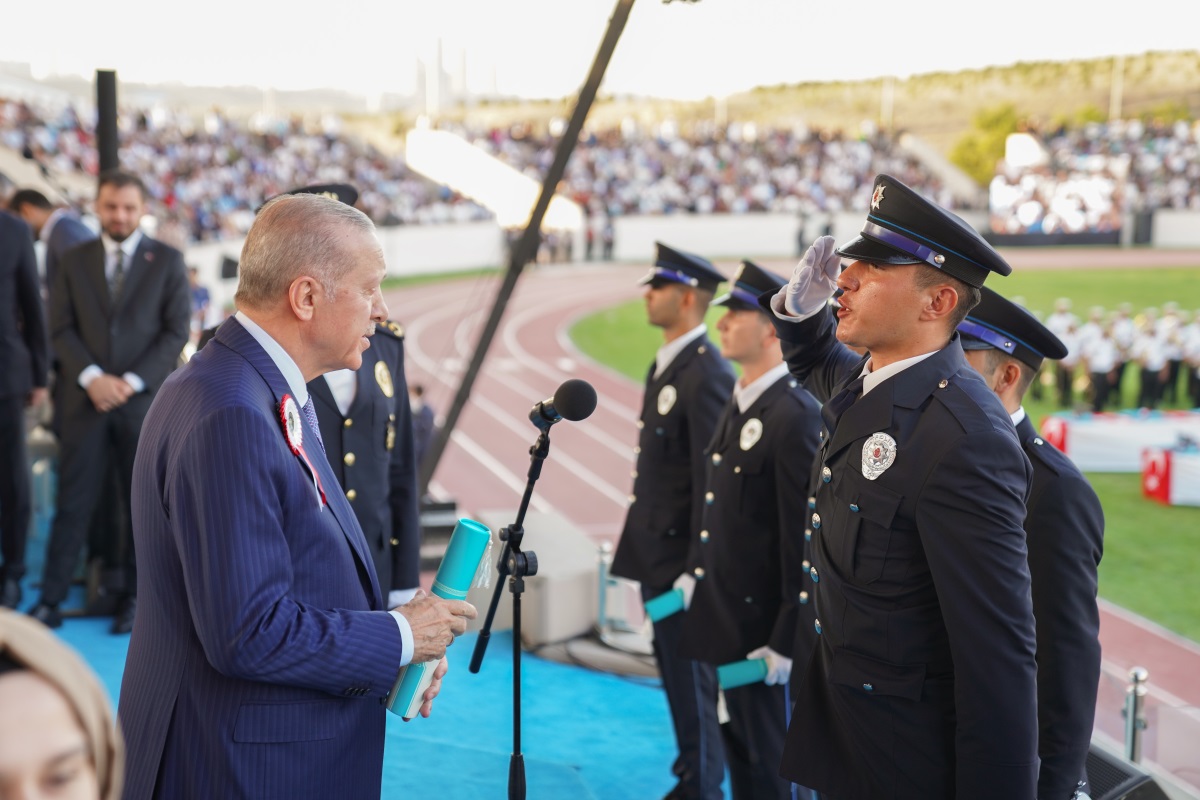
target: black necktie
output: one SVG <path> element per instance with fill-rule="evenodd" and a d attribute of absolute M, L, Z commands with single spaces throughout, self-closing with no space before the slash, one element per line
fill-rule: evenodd
<path fill-rule="evenodd" d="M 840 392 L 832 397 L 822 406 L 821 413 L 823 421 L 831 436 L 841 415 L 857 400 L 862 390 L 864 377 L 860 376 L 849 384 Z"/>
<path fill-rule="evenodd" d="M 115 301 L 119 295 L 123 281 L 125 269 L 125 255 L 123 249 L 117 248 L 112 280 L 110 283 L 110 298 Z"/>

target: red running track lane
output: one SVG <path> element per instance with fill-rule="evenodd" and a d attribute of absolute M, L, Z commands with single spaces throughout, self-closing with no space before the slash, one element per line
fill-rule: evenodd
<path fill-rule="evenodd" d="M 567 378 L 581 378 L 595 385 L 600 401 L 594 414 L 585 421 L 554 426 L 550 454 L 530 504 L 533 509 L 557 511 L 595 541 L 615 542 L 624 519 L 641 397 L 641 385 L 581 355 L 569 341 L 568 329 L 580 317 L 641 295 L 636 283 L 645 267 L 617 265 L 542 266 L 527 270 L 511 300 L 488 357 L 432 483 L 433 494 L 455 498 L 466 513 L 497 509 L 515 514 L 525 484 L 529 461 L 528 450 L 538 433 L 527 419 L 532 403 L 548 397 Z M 1145 757 L 1195 787 L 1200 787 L 1200 646 L 1116 606 L 1101 602 L 1101 632 L 1104 660 L 1096 730 L 1120 743 L 1125 727 L 1120 712 L 1130 667 L 1141 666 L 1150 670 L 1150 688 L 1147 705 L 1151 725 L 1144 744 Z M 405 324 L 408 380 L 426 384 L 426 398 L 440 414 L 449 408 L 499 285 L 499 278 L 451 281 L 396 290 L 387 295 L 391 316 Z M 790 265 L 771 265 L 783 275 L 790 271 Z"/>

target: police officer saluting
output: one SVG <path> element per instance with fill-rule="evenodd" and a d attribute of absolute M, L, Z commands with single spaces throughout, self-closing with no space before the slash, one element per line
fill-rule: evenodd
<path fill-rule="evenodd" d="M 1005 276 L 1012 270 L 974 230 L 888 175 L 878 175 L 861 236 L 836 250 L 831 237 L 822 237 L 808 250 L 785 289 L 759 300 L 772 309 L 789 369 L 821 402 L 825 425 L 811 526 L 816 648 L 798 689 L 780 770 L 785 777 L 837 799 L 884 798 L 891 800 L 1033 800 L 1038 775 L 1035 639 L 1023 521 L 1032 472 L 1005 408 L 965 359 L 955 328 L 978 301 L 978 289 L 991 271 Z M 825 304 L 839 288 L 836 330 Z M 862 358 L 846 345 L 868 350 Z"/>
<path fill-rule="evenodd" d="M 697 542 L 702 514 L 706 464 L 704 454 L 735 382 L 733 371 L 706 336 L 705 313 L 723 276 L 705 259 L 658 243 L 656 262 L 643 280 L 648 321 L 663 331 L 664 341 L 648 374 L 640 421 L 633 493 L 612 566 L 615 575 L 640 582 L 643 601 L 665 594 L 678 586 L 689 598 L 696 579 L 687 570 L 690 546 Z M 716 668 L 677 655 L 682 622 L 680 613 L 654 623 L 654 649 L 672 717 L 679 753 L 672 771 L 679 779 L 668 798 L 720 798 L 724 769 L 716 710 Z"/>
<path fill-rule="evenodd" d="M 1085 765 L 1093 729 L 1101 659 L 1097 602 L 1098 566 L 1103 552 L 1104 514 L 1094 490 L 1069 458 L 1041 438 L 1021 406 L 1024 393 L 1036 377 L 1044 358 L 1060 358 L 1067 353 L 1065 345 L 1030 313 L 984 287 L 982 301 L 958 327 L 967 360 L 984 377 L 1010 413 L 1023 449 L 1033 465 L 1033 480 L 1025 523 L 1037 639 L 1038 749 L 1041 762 L 1037 793 L 1039 800 L 1064 800 L 1075 796 L 1085 783 Z"/>
<path fill-rule="evenodd" d="M 789 376 L 771 320 L 756 303 L 760 294 L 782 288 L 784 280 L 745 260 L 733 279 L 729 292 L 713 302 L 728 309 L 718 324 L 722 355 L 741 365 L 742 372 L 708 449 L 708 476 L 698 550 L 690 566 L 696 582 L 691 604 L 685 615 L 679 654 L 717 666 L 746 659 L 765 658 L 769 669 L 765 681 L 723 690 L 730 723 L 722 727 L 734 800 L 789 799 L 791 786 L 778 772 L 786 728 L 787 696 L 795 622 L 795 605 L 782 597 L 788 538 L 802 546 L 807 505 L 803 489 L 818 444 L 819 404 Z"/>

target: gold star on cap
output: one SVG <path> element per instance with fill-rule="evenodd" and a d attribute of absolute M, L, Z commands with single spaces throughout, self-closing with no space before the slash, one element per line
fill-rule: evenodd
<path fill-rule="evenodd" d="M 884 198 L 885 185 L 880 184 L 875 187 L 871 202 L 871 209 L 876 211 Z"/>

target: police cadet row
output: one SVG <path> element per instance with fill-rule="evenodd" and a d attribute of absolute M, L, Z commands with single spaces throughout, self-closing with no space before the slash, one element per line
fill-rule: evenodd
<path fill-rule="evenodd" d="M 972 228 L 888 175 L 879 175 L 860 236 L 839 248 L 826 236 L 811 246 L 788 281 L 744 260 L 723 295 L 713 298 L 724 277 L 704 258 L 661 244 L 645 285 L 646 314 L 664 338 L 646 378 L 630 502 L 612 573 L 640 582 L 677 743 L 670 798 L 719 798 L 726 766 L 734 798 L 954 798 L 1073 798 L 1084 789 L 1100 666 L 1096 590 L 1104 523 L 1098 498 L 1072 462 L 1039 437 L 1021 405 L 1044 359 L 1065 356 L 1063 342 L 1027 311 L 982 286 L 988 274 L 1008 275 L 1012 269 Z M 718 323 L 719 347 L 708 339 L 704 318 L 710 304 L 726 308 Z"/>

